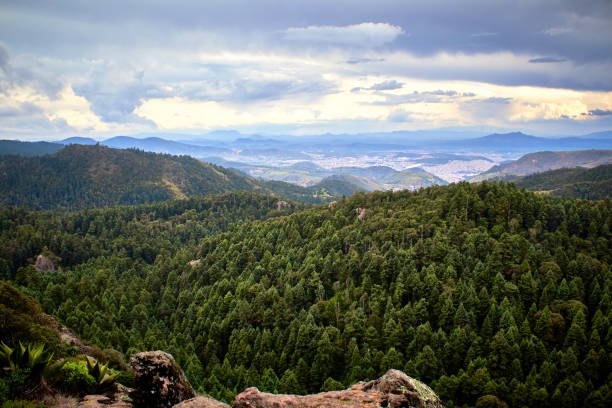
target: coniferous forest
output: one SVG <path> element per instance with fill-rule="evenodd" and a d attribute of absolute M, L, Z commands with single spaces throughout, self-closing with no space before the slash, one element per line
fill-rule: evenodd
<path fill-rule="evenodd" d="M 308 393 L 348 386 L 357 381 L 376 378 L 392 367 L 430 384 L 447 406 L 475 406 L 482 398 L 512 407 L 609 407 L 612 400 L 612 272 L 612 201 L 587 201 L 537 195 L 504 182 L 462 183 L 416 191 L 360 193 L 323 206 L 280 205 L 277 199 L 251 193 L 231 193 L 203 198 L 66 213 L 5 208 L 0 209 L 0 269 L 4 279 L 37 301 L 43 310 L 77 332 L 86 342 L 128 356 L 137 351 L 162 349 L 173 354 L 195 388 L 227 402 L 247 386 L 257 386 L 260 390 L 285 393 Z M 40 272 L 32 265 L 34 257 L 41 253 L 60 267 Z"/>

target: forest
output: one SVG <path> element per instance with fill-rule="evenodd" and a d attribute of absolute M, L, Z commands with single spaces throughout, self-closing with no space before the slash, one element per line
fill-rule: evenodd
<path fill-rule="evenodd" d="M 177 198 L 201 197 L 212 194 L 243 191 L 280 196 L 302 202 L 320 203 L 329 201 L 346 193 L 352 194 L 360 188 L 344 183 L 331 181 L 307 188 L 279 181 L 260 181 L 230 169 L 200 161 L 191 157 L 152 153 L 134 149 L 115 149 L 99 145 L 68 145 L 56 153 L 33 157 L 0 154 L 0 205 L 21 207 L 37 210 L 54 210 L 71 211 L 122 205 L 134 205 L 159 202 Z"/>
<path fill-rule="evenodd" d="M 194 387 L 226 402 L 249 385 L 265 391 L 302 394 L 346 387 L 358 381 L 376 378 L 392 367 L 430 384 L 448 407 L 475 406 L 480 396 L 495 396 L 501 407 L 609 407 L 612 400 L 612 327 L 611 322 L 612 200 L 588 201 L 533 194 L 510 183 L 485 182 L 478 184 L 460 183 L 411 191 L 360 193 L 320 206 L 290 203 L 279 205 L 278 199 L 250 193 L 228 193 L 216 196 L 74 212 L 35 211 L 5 207 L 0 212 L 1 275 L 40 304 L 41 308 L 100 349 L 115 350 L 125 357 L 142 350 L 165 350 L 175 355 Z M 59 267 L 41 272 L 32 265 L 37 254 L 43 254 Z"/>

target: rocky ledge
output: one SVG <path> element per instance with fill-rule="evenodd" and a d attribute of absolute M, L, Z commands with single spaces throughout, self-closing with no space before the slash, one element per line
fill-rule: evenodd
<path fill-rule="evenodd" d="M 327 392 L 311 395 L 302 396 L 292 395 L 279 395 L 259 392 L 256 388 L 249 388 L 237 396 L 232 405 L 233 408 L 267 408 L 271 407 L 278 408 L 313 408 L 317 407 L 328 408 L 343 407 L 347 408 L 358 407 L 384 407 L 395 408 L 404 407 L 427 408 L 443 408 L 443 404 L 434 392 L 426 385 L 412 378 L 397 370 L 390 370 L 379 379 L 368 382 L 360 382 L 345 390 Z"/>
<path fill-rule="evenodd" d="M 390 370 L 378 379 L 367 382 L 360 382 L 345 390 L 333 391 L 304 396 L 276 394 L 261 392 L 256 388 L 248 388 L 236 397 L 231 408 L 333 408 L 339 407 L 348 408 L 364 407 L 389 408 L 411 407 L 418 408 L 445 408 L 436 394 L 426 385 L 397 370 Z M 180 368 L 170 354 L 160 351 L 140 353 L 133 355 L 130 362 L 135 375 L 135 388 L 130 394 L 136 407 L 213 408 L 230 408 L 228 405 L 204 396 L 196 396 Z"/>

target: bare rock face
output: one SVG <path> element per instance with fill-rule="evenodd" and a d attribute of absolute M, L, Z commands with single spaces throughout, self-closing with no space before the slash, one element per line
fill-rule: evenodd
<path fill-rule="evenodd" d="M 130 395 L 136 407 L 150 407 L 152 408 L 171 407 L 185 400 L 195 397 L 195 393 L 182 371 L 171 355 L 162 351 L 151 351 L 134 354 L 130 360 L 130 364 L 134 372 L 135 378 L 135 385 L 134 389 Z"/>
<path fill-rule="evenodd" d="M 224 403 L 222 403 L 214 399 L 202 396 L 197 396 L 197 397 L 184 401 L 174 406 L 173 408 L 230 408 L 230 406 Z"/>
<path fill-rule="evenodd" d="M 379 379 L 368 382 L 359 382 L 347 390 L 326 392 L 312 395 L 301 396 L 293 395 L 278 395 L 260 392 L 255 388 L 249 388 L 237 396 L 232 406 L 234 408 L 313 408 L 317 407 L 328 408 L 386 407 L 393 408 L 407 407 L 424 408 L 444 408 L 439 398 L 429 387 L 397 370 L 390 370 Z"/>
<path fill-rule="evenodd" d="M 282 200 L 280 200 L 276 202 L 276 206 L 277 210 L 279 210 L 289 208 L 291 207 L 290 203 L 287 203 L 289 202 Z"/>
<path fill-rule="evenodd" d="M 35 264 L 34 266 L 37 271 L 55 271 L 55 266 L 52 260 L 49 258 L 41 254 L 40 254 L 36 256 Z"/>

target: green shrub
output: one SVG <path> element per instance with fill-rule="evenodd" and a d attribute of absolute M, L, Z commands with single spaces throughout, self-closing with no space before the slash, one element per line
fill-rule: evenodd
<path fill-rule="evenodd" d="M 96 393 L 96 381 L 89 373 L 85 362 L 72 359 L 70 359 L 55 373 L 47 377 L 48 383 L 54 388 L 70 394 L 77 394 Z"/>
<path fill-rule="evenodd" d="M 39 404 L 31 401 L 19 400 L 8 400 L 3 402 L 1 408 L 46 408 L 46 405 L 42 404 Z"/>
<path fill-rule="evenodd" d="M 9 399 L 17 397 L 27 390 L 29 385 L 31 384 L 30 377 L 30 371 L 27 369 L 17 369 L 8 371 L 3 378 L 0 379 L 0 402 L 3 402 Z"/>

